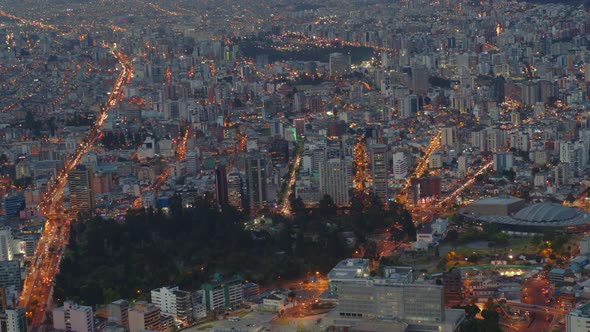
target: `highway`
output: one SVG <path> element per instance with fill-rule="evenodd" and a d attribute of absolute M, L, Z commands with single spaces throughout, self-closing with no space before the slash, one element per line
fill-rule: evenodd
<path fill-rule="evenodd" d="M 31 326 L 36 329 L 43 324 L 46 317 L 45 310 L 51 308 L 52 301 L 53 285 L 62 258 L 68 243 L 70 227 L 68 211 L 63 210 L 62 205 L 63 191 L 67 183 L 67 175 L 77 165 L 84 154 L 93 148 L 104 122 L 108 116 L 108 112 L 116 105 L 124 86 L 131 78 L 133 70 L 130 61 L 120 52 L 113 49 L 112 53 L 119 62 L 122 68 L 116 80 L 109 97 L 100 109 L 94 124 L 76 150 L 65 163 L 64 167 L 59 173 L 56 179 L 48 184 L 48 188 L 44 193 L 39 208 L 47 219 L 36 249 L 35 257 L 27 272 L 22 291 L 19 298 L 19 306 L 26 308 L 27 316 L 31 318 Z"/>

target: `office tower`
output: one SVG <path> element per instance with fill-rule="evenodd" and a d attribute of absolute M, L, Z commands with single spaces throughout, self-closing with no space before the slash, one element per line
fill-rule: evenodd
<path fill-rule="evenodd" d="M 224 279 L 222 275 L 218 274 L 214 274 L 210 282 L 202 284 L 201 288 L 203 291 L 203 303 L 208 311 L 220 309 L 226 309 L 241 303 L 244 301 L 243 295 L 242 282 L 243 280 L 238 274 L 228 279 Z"/>
<path fill-rule="evenodd" d="M 0 312 L 0 331 L 5 332 L 27 332 L 27 320 L 24 308 L 16 308 L 14 309 L 7 309 Z"/>
<path fill-rule="evenodd" d="M 398 116 L 403 119 L 411 117 L 416 115 L 419 109 L 419 101 L 418 96 L 414 95 L 408 95 L 397 100 L 398 112 Z"/>
<path fill-rule="evenodd" d="M 244 207 L 243 202 L 243 183 L 242 178 L 237 168 L 233 168 L 227 176 L 228 205 L 232 206 L 241 211 Z"/>
<path fill-rule="evenodd" d="M 339 286 L 339 304 L 337 309 L 341 316 L 372 317 L 389 320 L 396 319 L 415 321 L 438 322 L 444 321 L 443 289 L 441 286 L 424 284 L 411 284 L 390 282 L 386 279 L 373 279 L 363 284 L 343 283 Z"/>
<path fill-rule="evenodd" d="M 442 281 L 444 293 L 445 305 L 449 307 L 456 305 L 461 303 L 462 299 L 462 278 L 461 274 L 460 269 L 453 268 L 447 272 L 443 272 L 442 277 Z"/>
<path fill-rule="evenodd" d="M 13 247 L 14 238 L 13 237 L 12 231 L 9 227 L 5 227 L 0 229 L 0 260 L 3 261 L 12 260 L 14 252 Z"/>
<path fill-rule="evenodd" d="M 249 206 L 251 210 L 257 210 L 262 208 L 266 204 L 267 196 L 266 190 L 267 170 L 267 163 L 265 158 L 259 154 L 252 154 L 247 157 L 246 162 L 246 170 L 248 194 Z"/>
<path fill-rule="evenodd" d="M 331 53 L 329 57 L 330 76 L 334 77 L 346 75 L 350 72 L 350 55 L 345 55 L 341 53 Z"/>
<path fill-rule="evenodd" d="M 161 312 L 172 316 L 177 320 L 185 322 L 192 319 L 192 313 L 191 296 L 190 292 L 182 291 L 177 286 L 172 288 L 164 287 L 157 289 L 151 291 L 151 302 L 160 308 Z"/>
<path fill-rule="evenodd" d="M 129 308 L 129 301 L 121 299 L 111 302 L 107 307 L 108 317 L 108 321 L 114 323 L 123 327 L 128 328 L 129 324 L 128 312 Z"/>
<path fill-rule="evenodd" d="M 427 94 L 429 86 L 429 69 L 423 66 L 417 67 L 412 67 L 412 76 L 411 87 L 414 94 L 419 95 L 423 95 Z"/>
<path fill-rule="evenodd" d="M 387 146 L 383 144 L 375 144 L 371 146 L 370 155 L 371 171 L 371 175 L 373 182 L 373 193 L 377 195 L 381 200 L 382 202 L 386 203 L 388 199 L 388 173 Z"/>
<path fill-rule="evenodd" d="M 161 326 L 161 310 L 155 305 L 142 301 L 140 302 L 136 302 L 133 306 L 129 308 L 128 314 L 129 324 L 129 332 L 136 332 L 146 330 L 160 330 Z"/>
<path fill-rule="evenodd" d="M 393 154 L 393 171 L 394 179 L 396 180 L 400 180 L 405 179 L 408 175 L 408 167 L 405 154 L 402 152 L 397 152 Z"/>
<path fill-rule="evenodd" d="M 494 98 L 495 100 L 498 104 L 503 102 L 505 98 L 505 79 L 501 76 L 497 76 L 494 80 L 494 87 L 493 85 L 494 91 Z"/>
<path fill-rule="evenodd" d="M 461 156 L 459 156 L 457 160 L 458 164 L 458 177 L 465 177 L 465 176 L 467 173 L 467 168 L 468 170 L 467 163 L 467 157 L 463 155 Z"/>
<path fill-rule="evenodd" d="M 439 285 L 413 282 L 412 269 L 407 267 L 383 266 L 383 276 L 369 277 L 369 260 L 363 259 L 348 259 L 338 263 L 336 267 L 328 273 L 330 292 L 338 297 L 338 305 L 334 310 L 334 315 L 327 315 L 325 324 L 330 328 L 376 331 L 455 331 L 466 315 L 462 309 L 445 309 L 443 303 L 443 287 Z"/>
<path fill-rule="evenodd" d="M 320 168 L 320 197 L 326 194 L 331 197 L 336 205 L 346 205 L 350 203 L 349 191 L 352 186 L 352 160 L 349 158 L 329 158 Z"/>
<path fill-rule="evenodd" d="M 511 170 L 513 166 L 513 156 L 512 152 L 496 152 L 493 156 L 493 165 L 494 171 L 500 171 Z"/>
<path fill-rule="evenodd" d="M 7 287 L 13 286 L 17 290 L 21 290 L 21 279 L 20 262 L 17 260 L 8 260 L 6 261 L 0 261 L 0 287 L 9 288 Z"/>
<path fill-rule="evenodd" d="M 269 151 L 269 153 L 273 166 L 282 165 L 287 165 L 289 161 L 289 144 L 286 140 L 282 139 L 276 139 L 272 141 Z"/>
<path fill-rule="evenodd" d="M 196 175 L 199 168 L 199 158 L 197 152 L 193 151 L 189 152 L 187 152 L 185 160 L 185 165 L 186 175 L 189 176 L 194 176 Z"/>
<path fill-rule="evenodd" d="M 92 190 L 92 181 L 93 173 L 91 169 L 83 165 L 78 165 L 68 173 L 68 181 L 70 193 L 70 198 L 71 210 L 77 213 L 80 212 L 92 212 L 95 206 L 94 201 L 94 194 Z"/>
<path fill-rule="evenodd" d="M 7 217 L 17 217 L 20 211 L 24 209 L 25 207 L 25 197 L 22 195 L 18 194 L 14 194 L 9 196 L 4 199 L 4 210 Z"/>
<path fill-rule="evenodd" d="M 227 175 L 225 166 L 219 164 L 215 170 L 216 197 L 218 206 L 223 207 L 227 205 L 228 201 Z"/>
<path fill-rule="evenodd" d="M 447 146 L 454 147 L 458 143 L 457 128 L 455 127 L 444 127 L 442 128 L 441 129 L 441 145 L 443 146 Z"/>
<path fill-rule="evenodd" d="M 65 301 L 63 307 L 53 309 L 53 327 L 58 330 L 82 332 L 95 332 L 93 311 L 92 307 L 79 305 L 70 301 Z"/>

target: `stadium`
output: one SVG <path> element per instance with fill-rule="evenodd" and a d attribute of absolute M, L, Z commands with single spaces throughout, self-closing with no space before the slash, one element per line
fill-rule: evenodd
<path fill-rule="evenodd" d="M 478 221 L 484 224 L 488 223 L 498 225 L 504 232 L 524 235 L 542 233 L 549 230 L 555 230 L 564 231 L 568 233 L 577 233 L 586 231 L 590 229 L 590 215 L 581 210 L 564 206 L 560 204 L 551 202 L 544 202 L 527 205 L 515 211 L 517 207 L 525 202 L 512 196 L 507 198 L 495 198 L 478 201 L 466 207 L 460 211 L 460 215 L 465 218 Z"/>

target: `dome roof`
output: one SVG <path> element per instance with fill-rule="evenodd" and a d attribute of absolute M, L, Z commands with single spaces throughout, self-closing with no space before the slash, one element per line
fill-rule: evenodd
<path fill-rule="evenodd" d="M 579 212 L 575 209 L 564 206 L 556 203 L 543 202 L 527 206 L 519 211 L 514 215 L 514 219 L 525 221 L 545 223 L 558 222 L 572 219 L 578 216 Z"/>

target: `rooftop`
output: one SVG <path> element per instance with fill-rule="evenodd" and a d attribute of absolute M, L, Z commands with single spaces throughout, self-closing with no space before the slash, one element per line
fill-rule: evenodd
<path fill-rule="evenodd" d="M 473 203 L 473 205 L 494 205 L 503 204 L 505 205 L 519 202 L 524 200 L 519 198 L 511 196 L 500 196 L 496 197 L 492 197 L 479 200 Z"/>
<path fill-rule="evenodd" d="M 364 278 L 368 277 L 370 261 L 371 260 L 359 258 L 350 258 L 340 261 L 328 274 L 329 279 L 345 279 Z"/>

